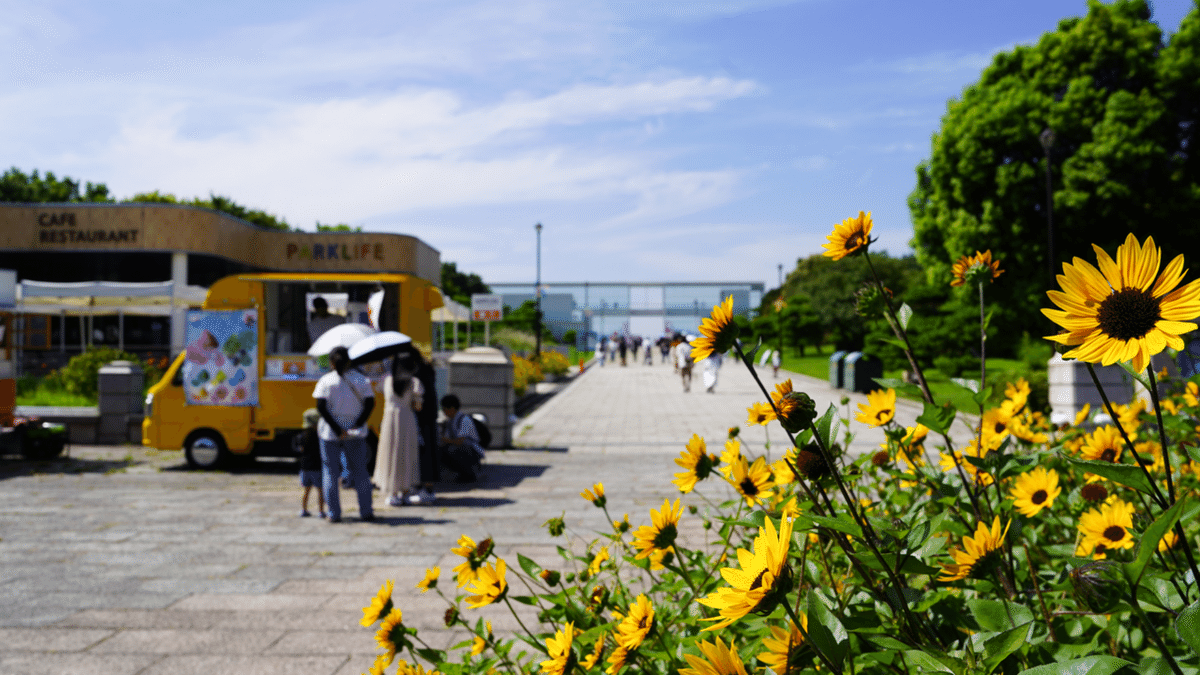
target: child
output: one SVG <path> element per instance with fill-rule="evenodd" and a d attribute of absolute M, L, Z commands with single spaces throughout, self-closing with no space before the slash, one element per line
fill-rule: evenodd
<path fill-rule="evenodd" d="M 317 492 L 321 518 L 327 517 L 322 486 L 322 464 L 319 441 L 316 428 L 320 417 L 318 410 L 312 407 L 303 413 L 303 430 L 294 440 L 294 448 L 300 458 L 300 483 L 303 488 L 302 507 L 299 517 L 309 517 L 308 505 L 310 490 L 315 487 Z"/>

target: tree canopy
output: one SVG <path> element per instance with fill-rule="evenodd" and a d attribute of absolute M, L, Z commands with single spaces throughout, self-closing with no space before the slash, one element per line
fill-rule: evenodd
<path fill-rule="evenodd" d="M 230 198 L 213 194 L 207 199 L 194 198 L 190 200 L 180 200 L 175 195 L 168 193 L 162 193 L 156 191 L 136 194 L 132 197 L 122 201 L 137 203 L 161 203 L 180 204 L 205 208 L 225 213 L 266 229 L 285 231 L 292 231 L 286 220 L 261 210 L 251 209 L 236 202 Z M 318 222 L 318 232 L 322 226 Z M 301 231 L 298 227 L 294 231 Z"/>
<path fill-rule="evenodd" d="M 81 191 L 79 182 L 69 177 L 57 178 L 53 172 L 47 172 L 43 178 L 35 168 L 30 174 L 26 174 L 14 166 L 0 175 L 0 202 L 29 202 L 38 203 L 61 202 L 112 202 L 107 186 L 103 183 L 85 182 Z"/>
<path fill-rule="evenodd" d="M 459 271 L 455 262 L 442 262 L 441 279 L 443 293 L 457 302 L 469 306 L 471 301 L 471 295 L 478 293 L 490 293 L 491 289 L 478 274 Z"/>
<path fill-rule="evenodd" d="M 1049 154 L 1052 189 L 1055 272 L 1075 255 L 1093 260 L 1090 243 L 1112 252 L 1130 231 L 1142 239 L 1151 234 L 1170 257 L 1182 252 L 1197 232 L 1195 214 L 1200 203 L 1200 159 L 1193 150 L 1200 111 L 1200 13 L 1193 8 L 1167 46 L 1145 0 L 1117 0 L 1110 5 L 1091 0 L 1086 17 L 1066 19 L 1034 44 L 996 55 L 977 83 L 966 88 L 960 99 L 950 101 L 939 131 L 933 137 L 931 157 L 917 167 L 917 186 L 908 200 L 916 235 L 911 243 L 930 283 L 948 283 L 952 262 L 964 255 L 989 248 L 1008 273 L 988 289 L 988 299 L 999 307 L 1006 326 L 1038 333 L 1047 329 L 1035 307 L 1046 306 L 1045 291 L 1052 287 L 1046 213 L 1046 152 L 1039 138 L 1047 128 L 1054 132 Z"/>

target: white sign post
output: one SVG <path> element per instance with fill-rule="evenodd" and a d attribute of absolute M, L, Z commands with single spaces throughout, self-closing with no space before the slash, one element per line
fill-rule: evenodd
<path fill-rule="evenodd" d="M 498 294 L 473 294 L 471 298 L 472 320 L 485 322 L 485 346 L 490 346 L 490 322 L 501 320 L 503 312 L 502 296 Z"/>

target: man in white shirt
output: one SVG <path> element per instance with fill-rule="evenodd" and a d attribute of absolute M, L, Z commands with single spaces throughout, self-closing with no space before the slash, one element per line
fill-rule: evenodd
<path fill-rule="evenodd" d="M 693 336 L 687 336 L 684 341 L 678 344 L 676 348 L 677 367 L 681 375 L 684 392 L 690 391 L 690 386 L 692 378 L 693 361 L 691 354 L 692 349 L 690 343 Z"/>
<path fill-rule="evenodd" d="M 342 471 L 341 460 L 344 454 L 350 474 L 350 479 L 357 493 L 360 516 L 363 521 L 374 521 L 371 481 L 367 471 L 368 454 L 366 422 L 374 407 L 374 394 L 369 381 L 359 371 L 350 369 L 350 361 L 347 348 L 338 346 L 328 355 L 334 370 L 319 379 L 313 393 L 321 419 L 318 425 L 318 435 L 321 450 L 324 494 L 331 524 L 341 520 L 339 477 Z"/>

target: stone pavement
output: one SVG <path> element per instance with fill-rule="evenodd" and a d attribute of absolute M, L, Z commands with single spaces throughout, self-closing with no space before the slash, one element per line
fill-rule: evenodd
<path fill-rule="evenodd" d="M 603 514 L 578 495 L 595 481 L 604 482 L 612 516 L 628 513 L 634 526 L 648 522 L 648 511 L 679 495 L 671 483 L 675 458 L 693 432 L 705 436 L 715 452 L 730 426 L 740 425 L 748 454 L 758 454 L 767 435 L 778 444 L 784 437 L 778 426 L 746 428 L 746 407 L 763 398 L 744 369 L 727 361 L 714 394 L 705 394 L 698 375 L 692 392 L 684 394 L 669 365 L 592 368 L 519 424 L 516 449 L 489 452 L 487 478 L 477 485 L 440 485 L 438 502 L 431 507 L 377 508 L 377 523 L 357 522 L 352 493 L 343 493 L 346 520 L 341 525 L 297 516 L 300 491 L 292 461 L 263 461 L 213 473 L 187 470 L 181 454 L 133 447 L 75 446 L 70 458 L 43 464 L 0 458 L 0 674 L 176 675 L 355 674 L 366 672 L 376 651 L 371 631 L 359 626 L 361 610 L 385 579 L 396 580 L 396 604 L 429 645 L 443 647 L 463 640 L 464 633 L 443 628 L 444 600 L 412 588 L 429 566 L 442 566 L 442 588 L 454 591 L 449 571 L 462 559 L 448 552 L 461 534 L 495 540 L 498 554 L 514 563 L 518 551 L 550 567 L 564 567 L 554 548 L 565 540 L 550 537 L 542 524 L 564 514 L 570 532 L 585 537 L 608 527 Z M 814 380 L 796 376 L 796 387 L 812 394 L 822 409 L 845 395 Z M 855 451 L 872 451 L 883 437 L 856 424 Z M 516 629 L 497 607 L 465 613 L 492 619 L 498 633 Z M 680 531 L 689 539 L 704 534 L 686 515 Z M 902 403 L 899 418 L 910 425 L 920 409 Z M 705 490 L 728 490 L 710 482 Z"/>

